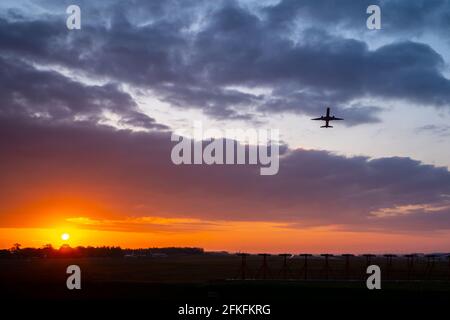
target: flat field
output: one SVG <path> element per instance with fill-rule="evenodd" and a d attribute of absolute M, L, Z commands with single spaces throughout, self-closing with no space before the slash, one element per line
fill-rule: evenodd
<path fill-rule="evenodd" d="M 58 301 L 63 304 L 76 302 L 78 306 L 92 303 L 111 306 L 111 301 L 117 301 L 114 307 L 134 305 L 138 301 L 155 310 L 163 308 L 166 313 L 175 315 L 178 307 L 186 304 L 201 305 L 221 305 L 225 303 L 270 304 L 278 312 L 291 313 L 301 307 L 316 308 L 325 305 L 337 308 L 356 306 L 393 305 L 398 308 L 442 306 L 448 306 L 450 302 L 450 283 L 448 279 L 448 261 L 437 261 L 430 273 L 429 266 L 426 261 L 418 261 L 413 270 L 409 272 L 405 261 L 398 259 L 390 268 L 388 280 L 384 257 L 371 261 L 382 266 L 382 290 L 368 290 L 365 283 L 366 276 L 364 273 L 365 261 L 361 256 L 353 258 L 348 269 L 342 257 L 330 260 L 328 271 L 324 266 L 324 259 L 320 257 L 312 258 L 308 262 L 307 280 L 304 279 L 304 261 L 300 259 L 289 259 L 287 269 L 283 267 L 283 258 L 276 256 L 269 257 L 266 270 L 261 268 L 262 260 L 260 256 L 250 256 L 247 261 L 246 280 L 241 279 L 242 273 L 240 257 L 230 255 L 226 256 L 204 255 L 180 255 L 158 258 L 94 258 L 72 259 L 0 259 L 0 269 L 1 297 L 3 301 L 37 302 Z M 73 264 L 80 266 L 81 270 L 82 286 L 81 290 L 67 290 L 66 285 L 66 267 Z M 333 309 L 326 309 L 322 312 L 329 312 Z"/>

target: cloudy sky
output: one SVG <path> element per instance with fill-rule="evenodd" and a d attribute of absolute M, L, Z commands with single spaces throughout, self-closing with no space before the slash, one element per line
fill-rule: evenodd
<path fill-rule="evenodd" d="M 330 1 L 285 0 L 277 1 L 118 1 L 3 0 L 0 9 L 0 248 L 18 242 L 35 247 L 49 242 L 60 245 L 59 233 L 70 231 L 72 245 L 82 244 L 131 246 L 196 245 L 212 250 L 283 251 L 396 251 L 449 251 L 450 235 L 450 1 Z M 259 176 L 259 167 L 252 165 L 174 165 L 170 160 L 172 131 L 190 128 L 195 120 L 203 121 L 204 126 L 220 128 L 263 128 L 280 130 L 282 148 L 278 175 Z M 318 123 L 308 119 L 324 114 L 325 107 L 331 107 L 333 113 L 346 119 L 331 129 L 320 129 Z M 76 3 L 81 9 L 81 30 L 66 29 L 66 7 Z M 366 29 L 367 7 L 373 3 L 381 7 L 381 30 Z"/>

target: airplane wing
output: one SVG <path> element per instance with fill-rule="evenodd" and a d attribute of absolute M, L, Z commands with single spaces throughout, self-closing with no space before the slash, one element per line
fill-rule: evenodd
<path fill-rule="evenodd" d="M 345 120 L 342 118 L 332 117 L 334 118 L 331 120 Z"/>
<path fill-rule="evenodd" d="M 314 118 L 310 120 L 323 120 L 323 117 L 318 117 L 320 118 Z"/>

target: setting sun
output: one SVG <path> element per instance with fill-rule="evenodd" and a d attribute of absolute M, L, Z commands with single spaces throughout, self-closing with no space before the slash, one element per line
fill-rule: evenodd
<path fill-rule="evenodd" d="M 65 241 L 67 241 L 70 237 L 71 236 L 67 233 L 63 233 L 61 236 L 61 239 Z"/>

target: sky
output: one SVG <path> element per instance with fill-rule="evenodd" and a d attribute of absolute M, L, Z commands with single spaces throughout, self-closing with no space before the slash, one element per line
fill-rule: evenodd
<path fill-rule="evenodd" d="M 450 0 L 380 1 L 321 0 L 239 1 L 174 0 L 162 1 L 109 1 L 5 0 L 0 3 L 0 248 L 8 248 L 18 241 L 24 246 L 61 245 L 119 245 L 123 247 L 198 246 L 210 250 L 261 252 L 427 252 L 450 251 Z M 248 128 L 280 130 L 279 173 L 262 177 L 257 165 L 176 165 L 171 161 L 172 133 L 190 129 L 197 120 L 207 128 Z M 73 3 L 81 8 L 81 30 L 68 30 L 66 8 Z M 334 115 L 344 118 L 331 129 L 321 129 L 318 122 L 309 120 L 323 114 L 328 106 Z M 381 30 L 369 30 L 366 25 L 368 5 L 377 4 L 381 10 Z M 69 241 L 62 241 L 61 233 L 70 233 Z"/>

